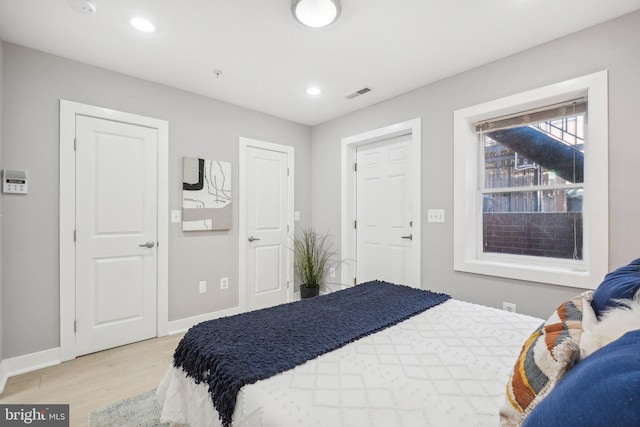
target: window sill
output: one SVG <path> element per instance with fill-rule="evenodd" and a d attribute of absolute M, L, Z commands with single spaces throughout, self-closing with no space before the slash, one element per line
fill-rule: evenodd
<path fill-rule="evenodd" d="M 529 257 L 525 260 L 519 258 L 517 263 L 503 256 L 488 256 L 484 258 L 469 259 L 456 261 L 454 265 L 454 271 L 514 279 L 584 289 L 595 289 L 602 280 L 603 276 L 588 271 L 586 263 L 579 261 L 565 260 L 558 260 L 558 262 L 536 262 Z"/>

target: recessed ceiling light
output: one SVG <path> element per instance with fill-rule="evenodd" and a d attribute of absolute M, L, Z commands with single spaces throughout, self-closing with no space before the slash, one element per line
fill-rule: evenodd
<path fill-rule="evenodd" d="M 138 17 L 134 17 L 129 21 L 132 26 L 136 29 L 142 32 L 149 33 L 155 32 L 156 29 L 153 23 L 152 23 L 148 20 L 144 18 Z"/>
<path fill-rule="evenodd" d="M 317 87 L 309 87 L 306 91 L 307 94 L 314 96 L 316 96 L 322 93 L 321 89 Z"/>

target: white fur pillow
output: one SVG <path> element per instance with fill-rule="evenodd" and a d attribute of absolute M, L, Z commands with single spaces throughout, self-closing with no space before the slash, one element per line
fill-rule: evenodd
<path fill-rule="evenodd" d="M 581 355 L 583 359 L 600 348 L 616 340 L 629 331 L 640 329 L 640 291 L 638 291 L 633 299 L 629 300 L 616 300 L 622 306 L 606 310 L 602 315 L 599 322 L 589 325 L 585 325 L 580 343 Z"/>

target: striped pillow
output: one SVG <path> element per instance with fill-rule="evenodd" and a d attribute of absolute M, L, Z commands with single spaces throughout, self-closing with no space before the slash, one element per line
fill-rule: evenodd
<path fill-rule="evenodd" d="M 508 381 L 506 389 L 506 401 L 500 409 L 501 424 L 503 427 L 520 426 L 531 410 L 548 394 L 558 381 L 578 360 L 580 356 L 579 344 L 583 329 L 583 323 L 591 324 L 596 322 L 596 318 L 590 303 L 592 291 L 588 291 L 560 305 L 556 310 L 525 342 Z"/>

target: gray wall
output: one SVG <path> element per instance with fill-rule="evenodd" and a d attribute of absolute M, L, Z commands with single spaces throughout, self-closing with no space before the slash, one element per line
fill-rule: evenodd
<path fill-rule="evenodd" d="M 313 225 L 319 230 L 330 230 L 340 242 L 340 138 L 420 116 L 423 124 L 423 219 L 423 287 L 451 293 L 456 298 L 499 307 L 503 301 L 516 302 L 520 311 L 545 318 L 558 303 L 580 291 L 576 289 L 453 272 L 453 175 L 453 110 L 603 69 L 609 69 L 610 127 L 610 262 L 612 268 L 638 257 L 640 203 L 632 187 L 639 177 L 640 151 L 634 121 L 640 114 L 640 54 L 640 11 L 621 18 L 421 88 L 388 101 L 312 128 L 171 88 L 9 44 L 1 45 L 4 52 L 1 73 L 0 167 L 29 170 L 31 192 L 26 196 L 2 196 L 2 253 L 0 321 L 1 354 L 5 359 L 59 346 L 58 219 L 58 104 L 60 98 L 168 120 L 170 125 L 170 209 L 181 209 L 181 158 L 186 155 L 231 161 L 234 168 L 234 183 L 238 176 L 238 136 L 244 136 L 296 147 L 296 207 L 306 221 L 313 215 Z M 234 218 L 231 232 L 183 233 L 179 224 L 170 224 L 169 301 L 169 320 L 175 320 L 236 306 L 238 289 L 237 278 L 238 229 L 237 190 L 234 186 Z M 216 292 L 213 285 L 205 296 L 197 293 L 199 279 L 215 283 L 222 276 L 230 277 L 230 290 L 225 293 Z M 424 217 L 428 208 L 445 208 L 448 220 L 445 224 L 429 224 Z"/>
<path fill-rule="evenodd" d="M 538 87 L 605 69 L 609 70 L 610 154 L 610 267 L 614 268 L 640 256 L 640 200 L 633 189 L 635 183 L 639 182 L 640 148 L 638 141 L 637 118 L 640 114 L 640 11 L 432 84 L 357 112 L 314 127 L 312 133 L 312 152 L 313 172 L 312 189 L 313 225 L 321 230 L 330 229 L 339 239 L 340 227 L 340 174 L 338 170 L 341 138 L 417 117 L 422 118 L 422 266 L 423 288 L 447 292 L 456 298 L 501 308 L 503 300 L 516 303 L 518 311 L 546 318 L 560 302 L 581 292 L 577 289 L 453 272 L 453 112 L 458 109 Z M 448 219 L 445 224 L 426 223 L 426 210 L 444 207 Z"/>
<path fill-rule="evenodd" d="M 59 253 L 58 248 L 59 98 L 167 120 L 169 124 L 169 209 L 181 209 L 182 156 L 192 156 L 232 162 L 233 171 L 233 223 L 230 232 L 181 232 L 181 224 L 169 224 L 169 321 L 177 320 L 236 306 L 238 302 L 238 142 L 240 136 L 295 146 L 296 174 L 295 209 L 301 212 L 303 218 L 310 218 L 310 131 L 309 127 L 218 101 L 18 46 L 4 43 L 3 142 L 2 167 L 27 170 L 29 174 L 29 194 L 25 196 L 3 195 L 3 284 L 4 358 L 59 347 Z M 221 277 L 229 277 L 229 291 L 220 291 L 216 285 Z M 198 294 L 198 283 L 201 279 L 210 283 L 207 294 Z"/>
<path fill-rule="evenodd" d="M 3 323 L 4 312 L 3 308 L 4 302 L 2 280 L 2 222 L 0 217 L 0 361 L 4 360 L 3 353 L 3 329 L 4 321 Z M 0 40 L 0 165 L 3 164 L 2 159 L 2 145 L 3 114 L 2 116 L 3 96 L 3 46 Z M 2 214 L 2 199 L 0 196 L 0 215 Z"/>

